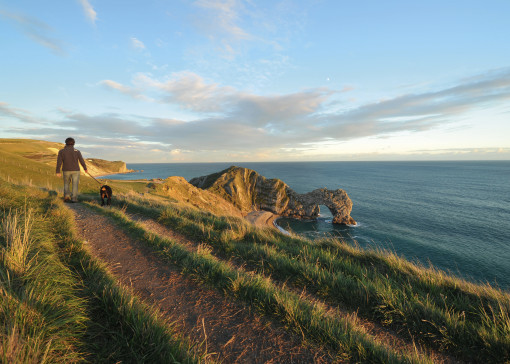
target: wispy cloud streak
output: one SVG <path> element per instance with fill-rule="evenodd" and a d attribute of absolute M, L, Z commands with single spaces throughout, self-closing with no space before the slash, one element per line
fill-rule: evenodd
<path fill-rule="evenodd" d="M 38 121 L 27 111 L 9 106 L 9 104 L 4 102 L 0 102 L 0 119 L 4 118 L 5 119 L 12 119 L 26 123 L 38 123 Z"/>
<path fill-rule="evenodd" d="M 140 50 L 144 50 L 146 48 L 144 43 L 138 39 L 134 37 L 131 37 L 131 44 L 134 49 Z"/>
<path fill-rule="evenodd" d="M 248 39 L 252 37 L 248 32 L 241 28 L 238 24 L 240 20 L 238 13 L 239 9 L 241 6 L 241 1 L 237 0 L 198 0 L 193 3 L 197 7 L 211 12 L 210 16 L 207 17 L 208 21 L 201 24 L 211 37 L 217 36 L 218 35 L 234 39 Z"/>
<path fill-rule="evenodd" d="M 53 53 L 62 57 L 66 53 L 62 43 L 63 42 L 49 35 L 54 31 L 49 25 L 37 19 L 18 14 L 13 13 L 0 10 L 0 15 L 12 21 L 22 30 L 25 35 L 34 41 L 47 48 Z"/>
<path fill-rule="evenodd" d="M 84 11 L 84 13 L 87 19 L 88 19 L 94 26 L 97 19 L 97 14 L 96 12 L 88 0 L 79 0 L 79 2 L 82 6 Z"/>

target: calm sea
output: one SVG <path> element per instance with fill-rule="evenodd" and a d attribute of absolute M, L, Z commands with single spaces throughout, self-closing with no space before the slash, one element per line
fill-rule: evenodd
<path fill-rule="evenodd" d="M 350 241 L 354 240 L 362 246 L 376 246 L 390 249 L 409 259 L 427 264 L 431 262 L 434 266 L 471 280 L 490 283 L 510 291 L 510 161 L 493 161 L 457 162 L 305 162 L 283 163 L 240 163 L 236 165 L 253 169 L 268 178 L 280 178 L 298 193 L 305 193 L 324 186 L 330 189 L 343 188 L 353 201 L 352 217 L 359 223 L 357 227 L 344 227 L 331 224 L 331 215 L 326 207 L 321 208 L 321 217 L 316 221 L 299 221 L 287 218 L 277 220 L 282 228 L 313 238 L 324 236 L 340 236 Z M 130 174 L 109 176 L 110 179 L 164 178 L 175 175 L 182 176 L 187 179 L 219 171 L 232 165 L 227 163 L 205 164 L 129 164 L 128 168 L 144 171 Z"/>

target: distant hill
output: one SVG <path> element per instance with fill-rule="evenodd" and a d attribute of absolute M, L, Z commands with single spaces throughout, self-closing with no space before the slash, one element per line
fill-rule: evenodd
<path fill-rule="evenodd" d="M 40 162 L 55 167 L 56 165 L 58 151 L 66 146 L 62 143 L 51 142 L 39 140 L 23 139 L 0 139 L 0 151 L 14 154 L 35 161 Z M 88 172 L 95 176 L 105 175 L 119 173 L 125 173 L 132 172 L 132 170 L 128 170 L 125 162 L 121 161 L 110 161 L 93 158 L 85 158 L 87 164 Z"/>

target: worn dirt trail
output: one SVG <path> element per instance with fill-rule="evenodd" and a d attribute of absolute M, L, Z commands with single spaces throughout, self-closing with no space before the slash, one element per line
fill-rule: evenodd
<path fill-rule="evenodd" d="M 457 364 L 461 362 L 443 353 L 417 346 L 414 342 L 399 335 L 393 330 L 367 319 L 359 317 L 356 315 L 358 324 L 364 328 L 366 332 L 375 337 L 382 343 L 393 348 L 397 351 L 408 352 L 412 352 L 416 350 L 422 354 L 428 356 L 436 363 Z M 139 214 L 127 214 L 131 219 L 141 224 L 148 230 L 161 236 L 167 237 L 178 242 L 189 250 L 195 250 L 200 246 L 201 242 L 192 240 L 166 226 L 161 224 L 150 218 Z M 333 306 L 309 294 L 305 290 L 293 288 L 288 282 L 280 282 L 274 281 L 275 284 L 282 285 L 311 302 L 314 302 L 326 308 L 326 313 L 333 317 L 345 317 L 356 313 L 351 310 L 338 306 Z M 229 259 L 229 264 L 240 270 L 256 272 L 250 269 L 242 260 L 230 259 L 225 257 L 217 256 L 221 259 Z M 264 216 L 264 221 L 258 226 L 274 226 L 271 221 L 268 225 L 265 218 L 271 218 L 272 213 L 268 213 L 269 215 Z M 262 214 L 257 213 L 253 216 L 262 216 Z"/>
<path fill-rule="evenodd" d="M 158 258 L 142 243 L 132 238 L 105 216 L 96 213 L 80 204 L 71 204 L 70 209 L 74 212 L 78 235 L 85 241 L 94 256 L 104 262 L 111 273 L 124 285 L 132 288 L 133 292 L 146 303 L 156 306 L 169 322 L 174 322 L 178 331 L 191 338 L 194 343 L 201 343 L 213 359 L 228 363 L 330 363 L 334 359 L 324 350 L 303 345 L 301 339 L 288 333 L 278 324 L 251 312 L 249 308 L 191 280 L 181 275 L 177 268 L 173 268 Z"/>

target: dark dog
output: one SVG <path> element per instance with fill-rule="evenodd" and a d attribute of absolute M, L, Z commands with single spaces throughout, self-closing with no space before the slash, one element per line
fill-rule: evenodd
<path fill-rule="evenodd" d="M 112 205 L 111 204 L 112 190 L 108 185 L 102 185 L 100 189 L 101 202 L 101 206 L 104 206 L 105 204 L 108 206 Z"/>

